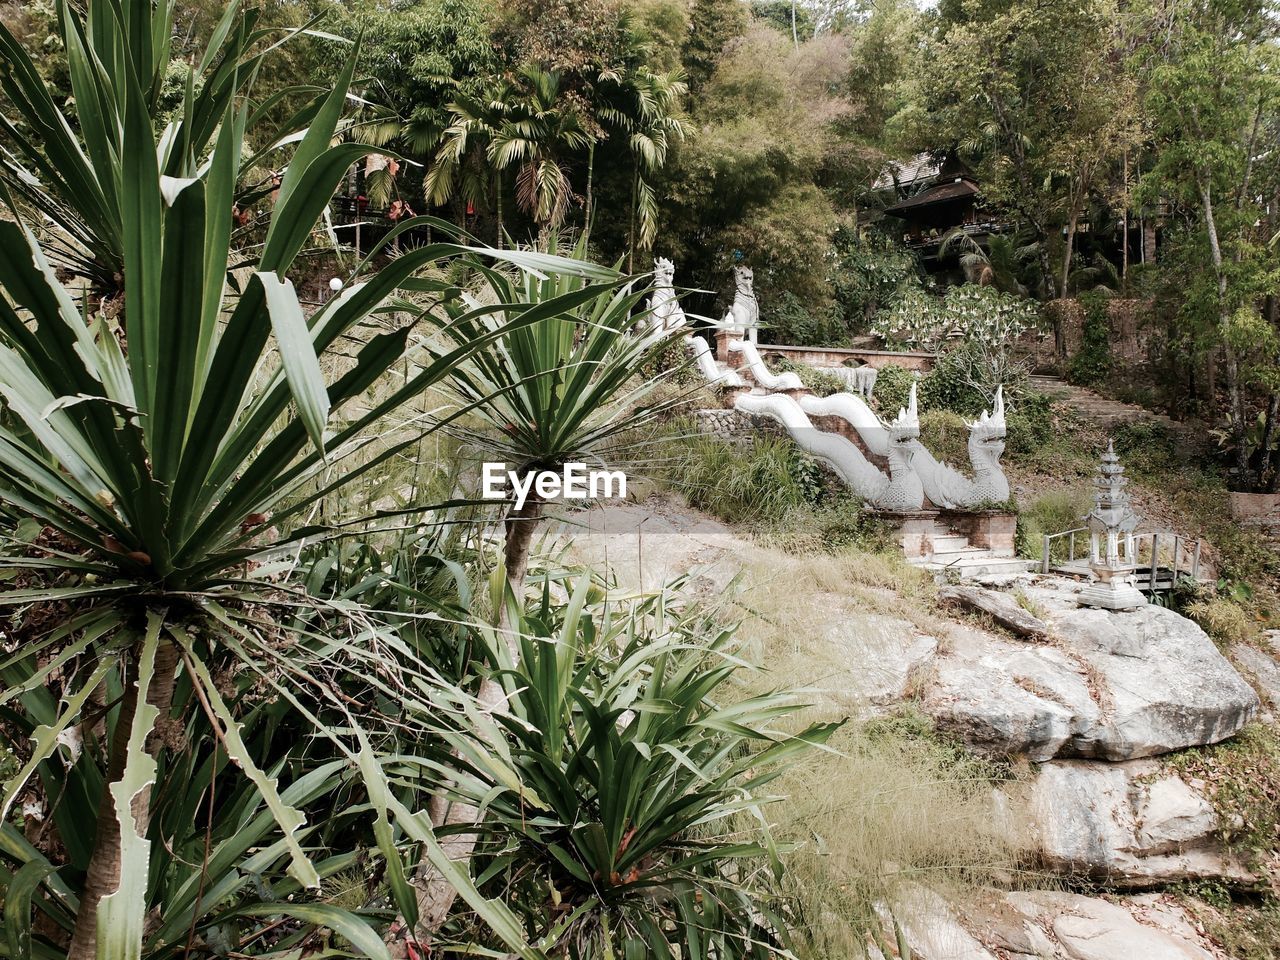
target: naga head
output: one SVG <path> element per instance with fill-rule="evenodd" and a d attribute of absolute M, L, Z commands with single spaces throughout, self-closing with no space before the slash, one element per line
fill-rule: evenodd
<path fill-rule="evenodd" d="M 984 468 L 997 468 L 998 462 L 1005 448 L 1005 441 L 1007 430 L 1003 398 L 1003 386 L 997 388 L 993 407 L 991 412 L 984 410 L 981 416 L 969 425 L 970 433 L 968 445 L 971 461 L 976 472 Z"/>
<path fill-rule="evenodd" d="M 744 265 L 739 265 L 734 267 L 735 288 L 737 292 L 751 296 L 753 293 L 753 269 Z"/>
<path fill-rule="evenodd" d="M 660 257 L 654 260 L 654 286 L 657 288 L 668 288 L 674 286 L 674 264 L 668 259 Z"/>
<path fill-rule="evenodd" d="M 887 428 L 889 440 L 888 458 L 891 470 L 909 467 L 916 448 L 919 442 L 920 428 L 917 405 L 917 385 L 913 382 L 910 389 L 908 406 L 900 409 L 896 418 L 888 423 Z"/>

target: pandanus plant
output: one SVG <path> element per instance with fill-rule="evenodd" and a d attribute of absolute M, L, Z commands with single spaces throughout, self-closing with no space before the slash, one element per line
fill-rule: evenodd
<path fill-rule="evenodd" d="M 302 840 L 309 835 L 296 782 L 282 789 L 278 768 L 257 764 L 221 674 L 252 671 L 358 774 L 376 817 L 374 832 L 397 908 L 412 920 L 416 908 L 395 842 L 417 845 L 512 950 L 533 957 L 508 909 L 481 897 L 465 874 L 442 854 L 428 824 L 391 790 L 358 717 L 347 716 L 341 737 L 308 710 L 298 689 L 325 688 L 291 659 L 290 645 L 310 646 L 273 607 L 286 589 L 258 563 L 265 549 L 283 551 L 326 532 L 299 524 L 313 505 L 421 437 L 381 438 L 383 419 L 513 328 L 560 316 L 600 294 L 586 281 L 538 302 L 460 310 L 450 321 L 461 328 L 501 317 L 420 366 L 410 362 L 410 334 L 429 314 L 398 322 L 408 302 L 392 298 L 411 276 L 450 257 L 502 258 L 509 268 L 590 277 L 609 290 L 617 274 L 557 257 L 475 250 L 451 242 L 422 246 L 376 270 L 364 262 L 345 290 L 307 318 L 287 277 L 342 176 L 368 147 L 334 141 L 352 74 L 354 52 L 333 89 L 305 110 L 306 132 L 293 140 L 261 245 L 230 253 L 244 134 L 262 108 L 248 97 L 263 37 L 230 10 L 189 77 L 176 119 L 157 128 L 156 87 L 167 66 L 175 3 L 146 0 L 89 0 L 83 11 L 59 6 L 76 112 L 68 117 L 50 101 L 22 47 L 0 29 L 13 118 L 3 121 L 7 134 L 20 134 L 25 165 L 6 150 L 3 181 L 23 185 L 0 229 L 0 508 L 12 521 L 42 531 L 35 545 L 4 561 L 22 575 L 0 604 L 25 613 L 0 666 L 0 708 L 39 719 L 0 800 L 0 854 L 11 882 L 5 917 L 36 901 L 54 928 L 42 949 L 78 959 L 176 955 L 171 925 L 153 923 L 153 850 L 169 849 L 168 818 L 153 817 L 158 778 L 171 769 L 165 726 L 201 717 L 272 821 L 297 891 L 315 887 L 321 876 Z M 11 807 L 35 782 L 53 806 L 76 799 L 95 813 L 95 828 L 83 831 L 83 868 L 62 873 L 8 822 Z M 277 915 L 341 926 L 366 955 L 386 955 L 364 922 L 292 901 L 275 907 Z M 78 254 L 81 274 L 101 281 L 104 266 L 123 295 L 123 309 L 109 318 L 100 295 L 60 280 Z M 66 733 L 83 730 L 84 748 L 74 762 L 86 796 L 69 799 L 55 789 Z M 225 902 L 250 884 L 249 870 L 191 884 L 196 904 Z M 377 399 L 351 409 L 395 365 L 401 379 Z M 357 342 L 353 360 L 327 361 L 340 339 Z M 33 611 L 62 622 L 57 629 L 32 629 Z M 452 288 L 424 279 L 418 282 L 446 301 Z M 383 332 L 372 335 L 363 323 L 383 312 Z M 352 459 L 376 441 L 379 453 Z"/>

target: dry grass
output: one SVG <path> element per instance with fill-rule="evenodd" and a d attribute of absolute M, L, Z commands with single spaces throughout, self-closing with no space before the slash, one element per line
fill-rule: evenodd
<path fill-rule="evenodd" d="M 844 728 L 830 743 L 836 753 L 816 753 L 781 779 L 777 789 L 790 797 L 772 809 L 778 839 L 799 845 L 788 858 L 788 889 L 804 913 L 802 956 L 835 960 L 862 956 L 867 930 L 876 927 L 875 904 L 893 903 L 906 884 L 922 884 L 945 895 L 997 884 L 1019 869 L 1019 850 L 994 819 L 990 778 L 998 772 L 931 737 L 926 722 L 907 717 Z"/>

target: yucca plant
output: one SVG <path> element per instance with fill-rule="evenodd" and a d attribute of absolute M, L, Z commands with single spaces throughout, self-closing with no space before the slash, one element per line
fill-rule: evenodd
<path fill-rule="evenodd" d="M 487 290 L 446 308 L 454 319 L 448 334 L 457 346 L 482 339 L 491 343 L 451 369 L 448 381 L 483 429 L 456 428 L 467 441 L 523 476 L 541 471 L 557 471 L 571 461 L 605 466 L 603 456 L 610 441 L 655 420 L 684 400 L 679 394 L 658 396 L 657 387 L 672 374 L 655 363 L 669 347 L 672 336 L 636 336 L 632 329 L 645 326 L 641 306 L 649 290 L 638 283 L 590 292 L 584 278 L 571 272 L 542 275 L 483 266 L 478 269 Z M 532 489 L 522 508 L 513 501 L 506 515 L 505 570 L 515 596 L 521 597 L 530 546 L 544 503 Z M 534 323 L 511 326 L 505 310 L 480 312 L 481 302 L 548 305 L 575 295 L 585 295 L 574 307 L 544 314 Z M 552 256 L 558 251 L 558 238 L 550 236 L 546 248 Z M 585 254 L 585 241 L 579 241 L 573 252 L 579 258 Z M 657 371 L 650 378 L 639 375 L 646 367 Z"/>
<path fill-rule="evenodd" d="M 454 320 L 447 332 L 457 346 L 482 340 L 489 345 L 451 368 L 449 381 L 476 427 L 468 429 L 461 420 L 456 431 L 480 453 L 506 464 L 523 479 L 574 462 L 602 464 L 608 441 L 650 422 L 681 400 L 681 396 L 657 398 L 654 389 L 671 371 L 645 378 L 637 373 L 657 360 L 670 344 L 670 336 L 633 336 L 646 290 L 634 282 L 616 288 L 591 290 L 582 277 L 569 272 L 537 276 L 481 265 L 482 292 L 445 307 Z M 506 508 L 503 571 L 513 597 L 523 599 L 531 546 L 545 505 L 533 487 L 522 504 L 514 496 Z M 420 893 L 421 935 L 427 938 L 445 922 L 454 899 L 453 885 L 426 863 Z M 441 796 L 432 806 L 433 822 L 455 826 L 475 822 L 480 812 L 470 804 L 449 804 Z M 504 304 L 535 304 L 545 308 L 575 296 L 582 297 L 575 306 L 543 313 L 535 323 L 512 326 Z M 500 705 L 503 691 L 490 677 L 482 677 L 477 699 L 491 710 Z M 452 857 L 465 860 L 472 840 L 465 833 L 450 845 Z M 507 604 L 496 606 L 498 628 L 509 629 Z M 552 256 L 558 248 L 558 238 L 552 234 L 546 244 Z M 483 301 L 499 305 L 495 311 L 482 311 Z M 586 251 L 583 239 L 574 250 L 579 257 Z M 509 635 L 514 653 L 517 634 Z"/>
<path fill-rule="evenodd" d="M 517 656 L 492 628 L 482 628 L 508 706 L 504 713 L 469 718 L 479 737 L 458 735 L 453 741 L 471 770 L 456 786 L 487 805 L 477 854 L 490 885 L 520 911 L 531 936 L 573 960 L 605 957 L 698 960 L 787 956 L 788 921 L 770 906 L 769 890 L 782 869 L 762 810 L 771 799 L 765 788 L 800 752 L 825 741 L 840 724 L 815 725 L 791 734 L 775 726 L 801 708 L 792 697 L 777 693 L 744 698 L 733 679 L 746 666 L 734 654 L 733 629 L 678 601 L 679 583 L 657 593 L 610 602 L 587 574 L 569 587 L 568 603 L 552 603 L 550 589 L 527 615 L 506 595 L 521 639 Z"/>
<path fill-rule="evenodd" d="M 72 3 L 58 3 L 57 14 L 65 41 L 74 110 L 64 115 L 19 42 L 5 29 L 0 28 L 0 57 L 5 65 L 0 81 L 9 109 L 0 115 L 4 144 L 0 151 L 0 185 L 11 193 L 4 198 L 40 214 L 55 229 L 40 232 L 50 259 L 57 266 L 89 281 L 98 293 L 111 297 L 121 290 L 131 194 L 115 172 L 120 168 L 119 131 L 110 128 L 110 120 L 123 116 L 125 103 L 100 100 L 108 91 L 100 73 L 114 74 L 130 65 L 136 72 L 134 108 L 152 117 L 159 114 L 170 74 L 173 37 L 164 14 L 148 20 L 135 5 L 123 4 L 115 15 L 106 4 L 90 5 L 83 20 Z M 206 157 L 219 134 L 231 102 L 247 93 L 266 56 L 306 28 L 290 30 L 260 26 L 260 12 L 229 2 L 197 64 L 187 66 L 188 81 L 182 114 L 183 149 L 167 149 L 159 172 L 181 178 L 187 155 Z M 309 125 L 325 101 L 329 88 L 299 85 L 278 90 L 245 115 L 239 134 L 260 140 L 259 149 L 239 160 L 245 171 L 268 159 Z M 304 104 L 279 128 L 264 131 L 265 118 L 276 105 L 302 100 Z M 269 184 L 239 184 L 235 198 L 246 208 L 270 190 Z"/>
<path fill-rule="evenodd" d="M 391 313 L 384 333 L 364 326 L 372 315 L 407 306 L 391 297 L 413 274 L 448 257 L 493 254 L 443 242 L 416 249 L 377 271 L 365 263 L 345 291 L 308 319 L 286 277 L 343 174 L 367 147 L 333 141 L 351 77 L 354 54 L 291 150 L 262 246 L 235 254 L 243 284 L 228 284 L 233 205 L 245 131 L 257 109 L 239 75 L 255 35 L 244 18 L 224 18 L 202 63 L 192 65 L 177 118 L 158 130 L 152 111 L 154 78 L 167 67 L 174 3 L 145 0 L 89 0 L 82 15 L 66 3 L 60 21 L 76 90 L 74 118 L 21 87 L 28 126 L 55 132 L 76 164 L 57 172 L 94 180 L 84 189 L 116 198 L 81 234 L 59 237 L 64 249 L 118 250 L 124 309 L 112 320 L 86 289 L 64 287 L 26 216 L 44 213 L 65 188 L 33 178 L 14 207 L 19 220 L 0 223 L 0 503 L 8 516 L 42 530 L 39 540 L 5 560 L 20 584 L 0 595 L 0 604 L 16 611 L 0 706 L 42 711 L 30 744 L 14 743 L 22 763 L 0 796 L 4 860 L 13 871 L 5 912 L 37 899 L 71 927 L 68 937 L 49 932 L 47 947 L 77 959 L 126 960 L 172 947 L 148 917 L 153 850 L 168 844 L 157 778 L 171 760 L 164 730 L 198 712 L 272 818 L 298 890 L 315 889 L 321 874 L 305 846 L 307 817 L 245 741 L 236 702 L 217 679 L 227 671 L 252 671 L 361 774 L 391 889 L 401 912 L 415 910 L 396 843 L 417 845 L 514 951 L 533 957 L 508 909 L 481 898 L 467 877 L 441 853 L 427 823 L 388 791 L 368 736 L 354 716 L 337 732 L 306 704 L 302 691 L 341 703 L 332 684 L 371 659 L 357 641 L 327 644 L 294 624 L 278 566 L 261 562 L 325 531 L 297 524 L 311 506 L 420 438 L 412 435 L 353 467 L 348 456 L 378 438 L 382 418 L 447 375 L 465 357 L 520 325 L 562 315 L 614 286 L 615 272 L 530 253 L 501 254 L 511 269 L 538 269 L 596 279 L 534 305 L 513 302 L 458 313 L 455 323 L 472 324 L 497 312 L 504 321 L 406 371 L 399 386 L 355 412 L 346 407 L 406 356 L 413 326 L 431 317 Z M 66 733 L 83 730 L 84 803 L 96 813 L 81 870 L 62 872 L 6 823 L 15 800 L 37 782 L 52 806 L 68 800 L 54 788 Z M 17 76 L 35 73 L 20 46 L 5 39 L 6 67 Z M 353 361 L 327 362 L 340 337 L 358 342 Z M 293 657 L 293 644 L 328 666 L 318 675 Z M 234 897 L 250 880 L 241 872 L 218 896 Z M 358 935 L 366 955 L 383 956 L 377 937 Z M 447 300 L 451 287 L 424 279 L 418 285 Z M 386 685 L 370 667 L 358 682 Z"/>

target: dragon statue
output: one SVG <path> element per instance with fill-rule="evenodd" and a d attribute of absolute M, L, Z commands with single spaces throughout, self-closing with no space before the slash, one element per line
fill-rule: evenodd
<path fill-rule="evenodd" d="M 930 502 L 945 509 L 968 508 L 1006 501 L 1009 496 L 1009 484 L 998 462 L 1005 446 L 1006 424 L 1002 388 L 998 388 L 993 409 L 969 425 L 970 432 L 968 448 L 974 475 L 971 479 L 945 463 L 941 463 L 919 443 L 910 465 L 917 475 Z M 823 398 L 804 396 L 800 401 L 802 408 L 811 415 L 841 417 L 853 426 L 870 451 L 887 457 L 890 449 L 889 430 L 859 396 L 842 393 Z M 913 383 L 909 402 L 914 409 L 916 401 L 916 388 Z"/>
<path fill-rule="evenodd" d="M 779 374 L 773 374 L 764 363 L 754 343 L 745 339 L 729 340 L 728 351 L 735 353 L 742 353 L 744 360 L 744 366 L 758 385 L 768 390 L 796 390 L 803 389 L 803 383 L 797 374 L 789 371 Z"/>
<path fill-rule="evenodd" d="M 924 501 L 924 490 L 919 477 L 912 469 L 912 460 L 919 445 L 919 422 L 913 394 L 910 406 L 899 411 L 898 417 L 884 428 L 889 472 L 888 476 L 867 459 L 857 444 L 838 434 L 823 431 L 814 426 L 800 404 L 788 396 L 779 394 L 767 395 L 741 394 L 734 401 L 735 409 L 747 414 L 768 416 L 781 423 L 796 443 L 809 454 L 830 464 L 852 491 L 877 509 L 896 512 L 908 512 L 921 509 Z"/>
<path fill-rule="evenodd" d="M 984 410 L 979 418 L 969 425 L 968 452 L 974 475 L 970 479 L 945 463 L 940 463 L 922 447 L 913 461 L 914 468 L 920 477 L 929 500 L 941 508 L 972 508 L 987 504 L 1003 503 L 1009 499 L 1010 487 L 999 461 L 1004 450 L 1007 431 L 1002 387 L 998 387 L 991 412 Z"/>
<path fill-rule="evenodd" d="M 684 340 L 687 348 L 692 354 L 698 370 L 711 385 L 726 387 L 742 387 L 746 384 L 736 371 L 719 368 L 713 354 L 705 340 L 695 335 L 685 335 Z"/>
<path fill-rule="evenodd" d="M 750 267 L 739 265 L 734 267 L 735 291 L 735 300 L 721 323 L 724 328 L 748 339 L 753 345 L 757 342 L 759 318 L 759 310 L 753 287 L 753 271 Z"/>

